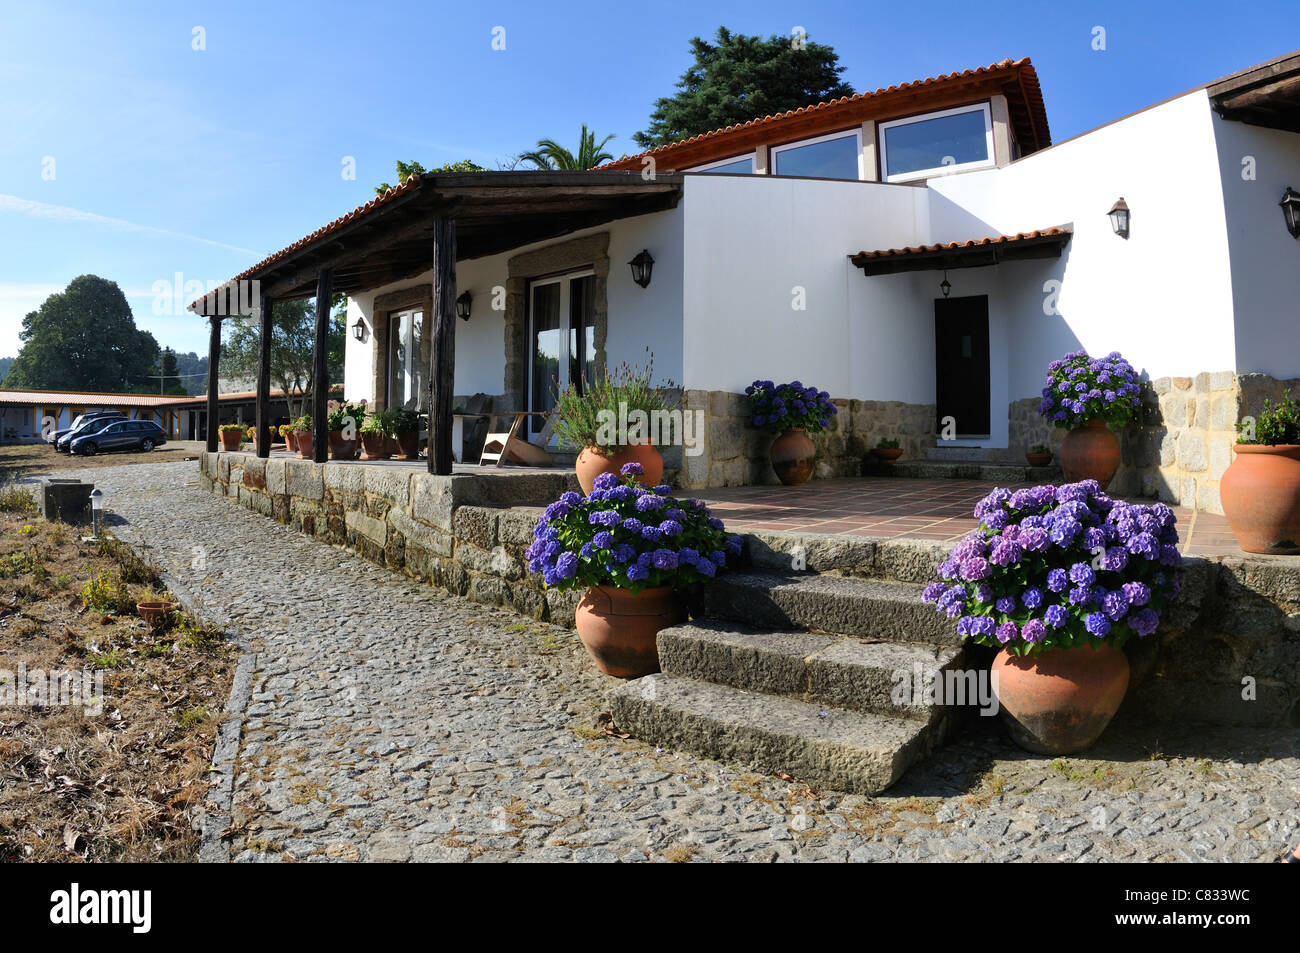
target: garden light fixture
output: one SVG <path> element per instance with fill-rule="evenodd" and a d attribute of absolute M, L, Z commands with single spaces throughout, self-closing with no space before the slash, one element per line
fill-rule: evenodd
<path fill-rule="evenodd" d="M 366 338 L 366 326 L 362 318 L 358 318 L 357 322 L 353 325 L 352 329 L 354 338 L 360 342 L 364 342 Z"/>

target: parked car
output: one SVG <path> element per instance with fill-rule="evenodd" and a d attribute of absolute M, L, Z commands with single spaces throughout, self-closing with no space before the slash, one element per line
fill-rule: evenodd
<path fill-rule="evenodd" d="M 120 420 L 110 422 L 101 429 L 74 438 L 70 444 L 70 453 L 90 456 L 102 451 L 125 450 L 151 451 L 156 447 L 166 443 L 166 434 L 157 422 L 142 420 Z"/>
<path fill-rule="evenodd" d="M 85 424 L 93 420 L 106 418 L 115 419 L 127 419 L 125 414 L 120 411 L 103 411 L 86 413 L 79 415 L 73 420 L 68 428 L 54 431 L 46 438 L 47 442 L 56 445 L 61 438 L 76 431 Z"/>
<path fill-rule="evenodd" d="M 71 440 L 89 433 L 95 432 L 111 423 L 122 421 L 127 419 L 125 415 L 119 412 L 109 415 L 91 416 L 79 426 L 66 432 L 55 441 L 55 449 L 60 452 L 70 452 Z"/>

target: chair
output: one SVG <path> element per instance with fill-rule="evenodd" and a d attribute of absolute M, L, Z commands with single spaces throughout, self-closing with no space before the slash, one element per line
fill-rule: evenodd
<path fill-rule="evenodd" d="M 499 468 L 508 460 L 525 466 L 547 466 L 553 464 L 551 456 L 545 449 L 551 438 L 555 417 L 553 413 L 548 416 L 540 433 L 530 441 L 518 433 L 528 419 L 528 414 L 518 413 L 505 414 L 495 413 L 489 415 L 488 433 L 485 439 L 479 463 L 480 467 L 490 464 Z M 497 430 L 499 418 L 508 416 L 512 419 L 508 431 Z"/>

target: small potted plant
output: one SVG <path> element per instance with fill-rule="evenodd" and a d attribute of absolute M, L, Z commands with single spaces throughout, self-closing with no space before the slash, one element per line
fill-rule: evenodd
<path fill-rule="evenodd" d="M 361 439 L 364 451 L 364 460 L 388 459 L 391 455 L 390 440 L 386 423 L 396 412 L 391 410 L 386 410 L 381 412 L 367 414 L 360 427 Z"/>
<path fill-rule="evenodd" d="M 327 426 L 330 460 L 351 460 L 356 458 L 356 450 L 358 442 L 358 429 L 365 415 L 365 400 L 355 404 L 331 400 L 327 404 L 328 411 Z"/>
<path fill-rule="evenodd" d="M 1276 406 L 1266 398 L 1261 414 L 1253 426 L 1238 424 L 1239 437 L 1232 462 L 1220 481 L 1219 488 L 1222 507 L 1240 547 L 1245 552 L 1278 555 L 1300 554 L 1300 403 L 1292 399 L 1288 389 Z"/>
<path fill-rule="evenodd" d="M 245 426 L 241 424 L 221 424 L 218 428 L 223 449 L 227 451 L 237 451 L 241 448 L 246 432 Z"/>
<path fill-rule="evenodd" d="M 285 450 L 293 453 L 295 448 L 293 434 L 292 423 L 287 423 L 279 426 L 277 429 L 278 434 L 285 443 Z"/>
<path fill-rule="evenodd" d="M 575 465 L 576 474 L 584 492 L 592 492 L 595 478 L 602 473 L 618 474 L 626 463 L 635 462 L 641 466 L 639 481 L 648 486 L 659 484 L 663 472 L 663 458 L 653 442 L 663 414 L 670 405 L 669 390 L 675 386 L 670 381 L 661 386 L 653 385 L 653 354 L 645 366 L 636 366 L 625 363 L 595 382 L 583 381 L 581 387 L 572 385 L 557 395 L 555 411 L 558 416 L 554 431 L 563 443 L 580 450 Z"/>
<path fill-rule="evenodd" d="M 387 432 L 399 449 L 401 460 L 417 460 L 419 451 L 419 435 L 424 417 L 418 411 L 394 408 L 391 412 L 393 416 L 386 419 Z"/>
<path fill-rule="evenodd" d="M 1162 611 L 1178 594 L 1180 557 L 1174 511 L 1164 504 L 1138 505 L 1113 500 L 1092 480 L 1057 487 L 1044 485 L 1018 490 L 995 489 L 974 508 L 979 527 L 957 544 L 938 570 L 941 580 L 926 587 L 922 597 L 955 621 L 959 637 L 1000 650 L 992 666 L 993 686 L 1011 734 L 1020 746 L 1037 753 L 1062 754 L 1083 750 L 1096 741 L 1118 708 L 1128 687 L 1129 665 L 1121 647 L 1132 634 L 1144 639 L 1156 632 Z"/>
<path fill-rule="evenodd" d="M 1044 467 L 1050 464 L 1053 456 L 1050 447 L 1045 444 L 1040 443 L 1033 445 L 1025 455 L 1028 464 L 1033 467 Z"/>
<path fill-rule="evenodd" d="M 902 451 L 899 440 L 895 438 L 882 438 L 871 452 L 881 464 L 892 466 L 902 455 Z"/>
<path fill-rule="evenodd" d="M 755 380 L 745 391 L 750 403 L 749 425 L 778 434 L 769 451 L 770 462 L 782 484 L 799 485 L 807 482 L 813 475 L 816 449 L 808 433 L 819 433 L 830 426 L 830 418 L 837 414 L 837 408 L 831 403 L 829 394 L 796 381 L 779 385 L 769 380 Z"/>
<path fill-rule="evenodd" d="M 312 459 L 314 455 L 314 438 L 313 421 L 310 415 L 304 414 L 294 420 L 290 426 L 297 455 L 300 459 Z"/>
<path fill-rule="evenodd" d="M 1117 438 L 1108 425 L 1125 426 L 1140 408 L 1140 383 L 1136 370 L 1116 351 L 1098 360 L 1079 350 L 1049 364 L 1039 412 L 1054 425 L 1069 430 L 1060 448 L 1062 470 L 1067 481 L 1096 480 L 1104 490 L 1113 477 L 1120 463 L 1120 446 Z"/>
<path fill-rule="evenodd" d="M 578 634 L 598 666 L 604 673 L 620 677 L 637 677 L 659 671 L 656 637 L 659 630 L 686 619 L 684 594 L 713 578 L 742 547 L 741 537 L 727 534 L 723 525 L 700 500 L 674 498 L 666 484 L 648 489 L 637 481 L 644 476 L 640 464 L 632 462 L 621 467 L 620 474 L 598 473 L 589 496 L 567 491 L 547 508 L 535 527 L 533 543 L 526 550 L 530 572 L 541 574 L 546 588 L 586 590 L 574 616 Z"/>

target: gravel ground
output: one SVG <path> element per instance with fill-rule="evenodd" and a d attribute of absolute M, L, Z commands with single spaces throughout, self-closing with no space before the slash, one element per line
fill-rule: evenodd
<path fill-rule="evenodd" d="M 1119 718 L 1089 757 L 1053 761 L 1026 754 L 1010 744 L 993 719 L 977 719 L 961 736 L 880 798 L 825 792 L 610 735 L 600 717 L 609 680 L 594 671 L 572 632 L 448 595 L 308 538 L 199 488 L 197 463 L 99 469 L 88 476 L 104 488 L 122 537 L 147 542 L 150 557 L 189 589 L 205 614 L 223 622 L 249 644 L 252 681 L 235 774 L 232 822 L 220 842 L 233 860 L 879 861 L 884 860 L 1274 860 L 1296 839 L 1300 805 L 1300 743 L 1294 730 L 1225 730 L 1142 724 Z"/>

